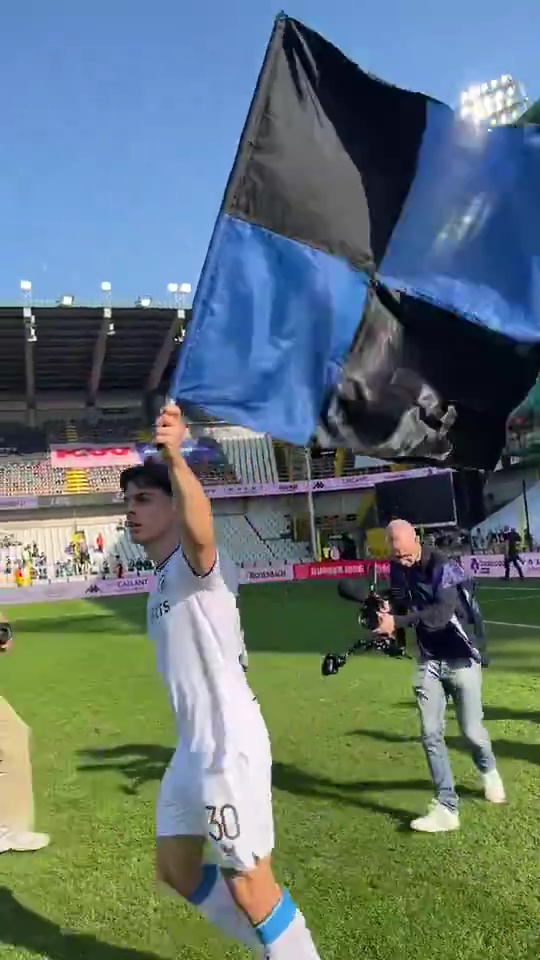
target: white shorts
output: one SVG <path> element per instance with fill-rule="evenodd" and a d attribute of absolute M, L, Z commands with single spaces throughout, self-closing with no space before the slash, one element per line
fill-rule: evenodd
<path fill-rule="evenodd" d="M 156 820 L 157 837 L 188 836 L 207 836 L 221 866 L 240 871 L 252 869 L 260 859 L 270 855 L 274 846 L 274 832 L 271 791 L 271 761 L 266 759 L 266 750 L 248 757 L 241 754 L 228 763 L 226 769 L 215 773 L 204 770 L 194 757 L 178 747 L 162 781 L 157 803 Z"/>

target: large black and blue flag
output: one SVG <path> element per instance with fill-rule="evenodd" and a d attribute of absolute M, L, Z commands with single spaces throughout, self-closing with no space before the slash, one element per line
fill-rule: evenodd
<path fill-rule="evenodd" d="M 424 95 L 398 89 L 362 71 L 329 42 L 299 22 L 283 15 L 276 20 L 194 301 L 192 318 L 171 388 L 175 400 L 200 407 L 212 416 L 303 445 L 316 433 L 323 444 L 387 459 L 426 460 L 457 466 L 493 468 L 504 444 L 506 418 L 531 388 L 540 367 L 540 126 L 487 129 L 460 120 L 449 107 Z"/>

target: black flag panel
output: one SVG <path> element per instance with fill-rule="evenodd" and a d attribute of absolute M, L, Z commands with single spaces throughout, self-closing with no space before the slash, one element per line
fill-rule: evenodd
<path fill-rule="evenodd" d="M 540 364 L 540 215 L 540 129 L 532 126 L 486 130 L 460 120 L 448 107 L 425 95 L 398 89 L 362 71 L 330 43 L 296 20 L 281 16 L 275 24 L 196 295 L 190 327 L 180 355 L 171 393 L 181 403 L 192 402 L 215 416 L 296 443 L 306 443 L 318 428 L 321 441 L 382 458 L 432 461 L 449 466 L 494 467 L 503 444 L 506 418 L 532 385 Z"/>

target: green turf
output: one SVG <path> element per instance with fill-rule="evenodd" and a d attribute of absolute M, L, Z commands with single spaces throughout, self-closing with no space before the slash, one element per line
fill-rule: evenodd
<path fill-rule="evenodd" d="M 475 774 L 450 719 L 449 738 L 454 768 L 463 798 L 461 832 L 444 836 L 417 836 L 407 829 L 409 818 L 423 810 L 431 795 L 411 697 L 411 664 L 370 655 L 356 658 L 336 678 L 320 678 L 320 655 L 329 648 L 344 648 L 355 635 L 354 607 L 337 600 L 333 584 L 246 587 L 241 601 L 252 656 L 250 675 L 271 729 L 275 762 L 276 870 L 304 909 L 325 960 L 487 960 L 537 960 L 540 955 L 540 588 L 533 586 L 482 589 L 485 616 L 491 620 L 538 625 L 538 629 L 490 626 L 492 665 L 485 673 L 486 714 L 510 797 L 506 808 L 491 808 L 481 799 Z M 173 730 L 164 696 L 154 673 L 153 652 L 143 633 L 144 601 L 140 598 L 21 608 L 13 613 L 17 649 L 0 663 L 0 688 L 33 728 L 36 794 L 40 828 L 52 833 L 51 849 L 36 855 L 4 855 L 0 861 L 0 954 L 3 960 L 43 957 L 53 960 L 195 960 L 242 957 L 242 952 L 216 937 L 188 908 L 155 894 L 152 861 L 154 801 L 159 780 L 170 755 Z"/>

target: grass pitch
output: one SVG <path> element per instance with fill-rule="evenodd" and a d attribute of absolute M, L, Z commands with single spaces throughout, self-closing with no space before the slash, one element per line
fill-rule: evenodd
<path fill-rule="evenodd" d="M 480 590 L 494 662 L 484 674 L 486 717 L 510 798 L 506 807 L 489 807 L 480 795 L 477 778 L 450 713 L 448 740 L 462 799 L 462 830 L 447 836 L 418 836 L 407 830 L 408 821 L 424 809 L 431 795 L 411 694 L 412 664 L 372 655 L 355 657 L 336 678 L 320 678 L 320 657 L 327 649 L 345 649 L 356 636 L 354 607 L 337 600 L 334 584 L 246 586 L 241 600 L 251 658 L 250 680 L 260 699 L 272 735 L 275 766 L 276 870 L 306 914 L 324 960 L 538 960 L 540 953 L 540 590 L 536 584 L 489 585 Z M 0 689 L 33 729 L 35 788 L 39 828 L 52 833 L 51 849 L 35 855 L 3 855 L 0 860 L 0 954 L 3 960 L 151 960 L 241 958 L 245 953 L 217 936 L 189 908 L 156 892 L 153 879 L 153 822 L 156 791 L 173 746 L 172 723 L 144 631 L 144 598 L 29 606 L 12 612 L 17 648 L 0 663 Z"/>

